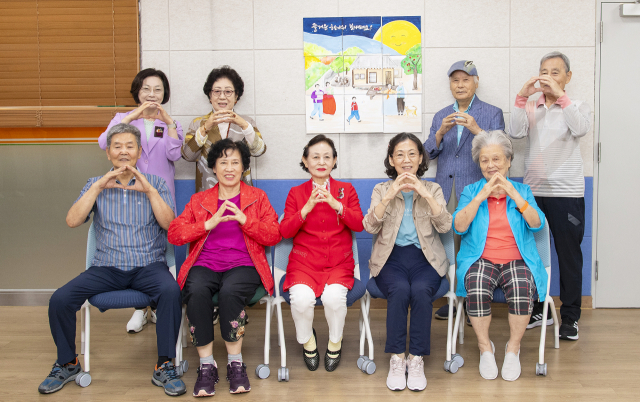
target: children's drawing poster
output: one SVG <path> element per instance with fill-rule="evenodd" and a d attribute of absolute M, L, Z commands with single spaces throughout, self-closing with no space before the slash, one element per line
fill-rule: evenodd
<path fill-rule="evenodd" d="M 306 134 L 329 133 L 381 133 L 422 132 L 422 67 L 421 16 L 389 17 L 371 17 L 338 17 L 304 18 L 303 25 L 304 39 Z"/>

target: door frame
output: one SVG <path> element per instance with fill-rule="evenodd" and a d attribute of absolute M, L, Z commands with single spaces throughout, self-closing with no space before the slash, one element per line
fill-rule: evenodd
<path fill-rule="evenodd" d="M 599 218 L 598 213 L 599 179 L 599 164 L 598 160 L 600 137 L 600 95 L 601 73 L 601 49 L 602 43 L 600 39 L 606 29 L 602 29 L 601 21 L 602 19 L 602 8 L 603 4 L 619 4 L 626 3 L 633 4 L 636 2 L 630 0 L 614 1 L 609 1 L 597 0 L 596 9 L 596 46 L 595 69 L 594 86 L 595 84 L 594 115 L 593 156 L 593 199 L 592 222 L 592 237 L 593 241 L 592 246 L 591 288 L 592 300 L 592 308 L 595 309 L 597 304 L 596 273 L 596 269 L 598 242 L 598 222 Z"/>

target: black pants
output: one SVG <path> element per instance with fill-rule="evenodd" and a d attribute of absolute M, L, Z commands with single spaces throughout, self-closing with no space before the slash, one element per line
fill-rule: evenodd
<path fill-rule="evenodd" d="M 239 266 L 225 272 L 215 272 L 208 268 L 200 266 L 193 266 L 188 274 L 183 291 L 183 300 L 187 305 L 187 314 L 190 324 L 190 331 L 194 340 L 195 346 L 204 346 L 213 341 L 213 311 L 214 307 L 212 299 L 214 294 L 219 292 L 218 299 L 220 331 L 223 339 L 228 342 L 236 342 L 244 336 L 246 320 L 245 307 L 255 294 L 256 290 L 262 282 L 254 266 Z"/>
<path fill-rule="evenodd" d="M 560 299 L 562 303 L 560 311 L 563 322 L 571 322 L 580 320 L 582 289 L 582 279 L 583 257 L 581 249 L 581 243 L 584 237 L 585 223 L 585 205 L 584 198 L 550 197 L 535 197 L 536 202 L 547 218 L 551 232 L 553 236 L 559 264 L 560 282 Z"/>
<path fill-rule="evenodd" d="M 166 264 L 162 262 L 156 262 L 144 267 L 139 267 L 129 271 L 125 271 L 112 267 L 91 267 L 54 292 L 49 303 L 49 321 L 51 330 L 58 352 L 58 363 L 64 364 L 75 359 L 76 313 L 87 299 L 97 294 L 118 290 L 133 289 L 149 295 L 152 305 L 157 306 L 157 323 L 156 327 L 158 355 L 162 356 L 175 357 L 176 343 L 180 326 L 181 316 L 181 296 L 179 286 L 171 274 Z"/>

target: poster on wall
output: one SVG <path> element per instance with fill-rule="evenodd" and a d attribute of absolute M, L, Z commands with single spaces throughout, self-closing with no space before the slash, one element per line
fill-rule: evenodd
<path fill-rule="evenodd" d="M 334 17 L 304 18 L 303 25 L 305 69 L 305 92 L 306 134 L 329 133 L 377 133 L 422 132 L 422 67 L 421 16 L 378 17 Z"/>

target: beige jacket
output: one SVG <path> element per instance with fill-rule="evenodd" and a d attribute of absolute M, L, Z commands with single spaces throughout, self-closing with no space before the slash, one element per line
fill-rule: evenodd
<path fill-rule="evenodd" d="M 445 233 L 452 229 L 452 216 L 447 210 L 442 190 L 438 184 L 424 180 L 420 181 L 442 207 L 440 214 L 435 216 L 431 214 L 431 208 L 426 200 L 414 191 L 413 204 L 413 217 L 421 248 L 426 258 L 440 276 L 444 276 L 450 264 L 438 233 Z M 367 232 L 378 235 L 373 248 L 369 265 L 372 276 L 377 276 L 392 252 L 404 213 L 405 205 L 404 198 L 400 192 L 387 206 L 382 219 L 378 219 L 374 210 L 395 180 L 391 180 L 378 184 L 374 187 L 371 199 L 371 206 L 363 221 L 364 228 Z"/>
<path fill-rule="evenodd" d="M 213 111 L 208 114 L 194 119 L 190 124 L 185 136 L 185 141 L 182 147 L 182 158 L 190 162 L 196 162 L 196 193 L 213 187 L 217 182 L 217 178 L 208 167 L 207 159 L 209 150 L 214 143 L 222 139 L 220 131 L 216 123 L 206 134 L 208 138 L 205 144 L 201 148 L 198 144 L 195 137 L 198 129 L 203 126 L 206 121 L 213 112 Z M 248 146 L 252 156 L 256 157 L 262 155 L 266 150 L 266 146 L 258 129 L 254 120 L 247 116 L 241 115 L 242 118 L 253 127 L 255 133 L 255 137 L 252 144 L 247 143 L 240 127 L 234 124 L 229 125 L 228 137 L 234 141 L 244 141 Z M 250 168 L 243 173 L 243 180 L 247 185 L 252 185 Z"/>

